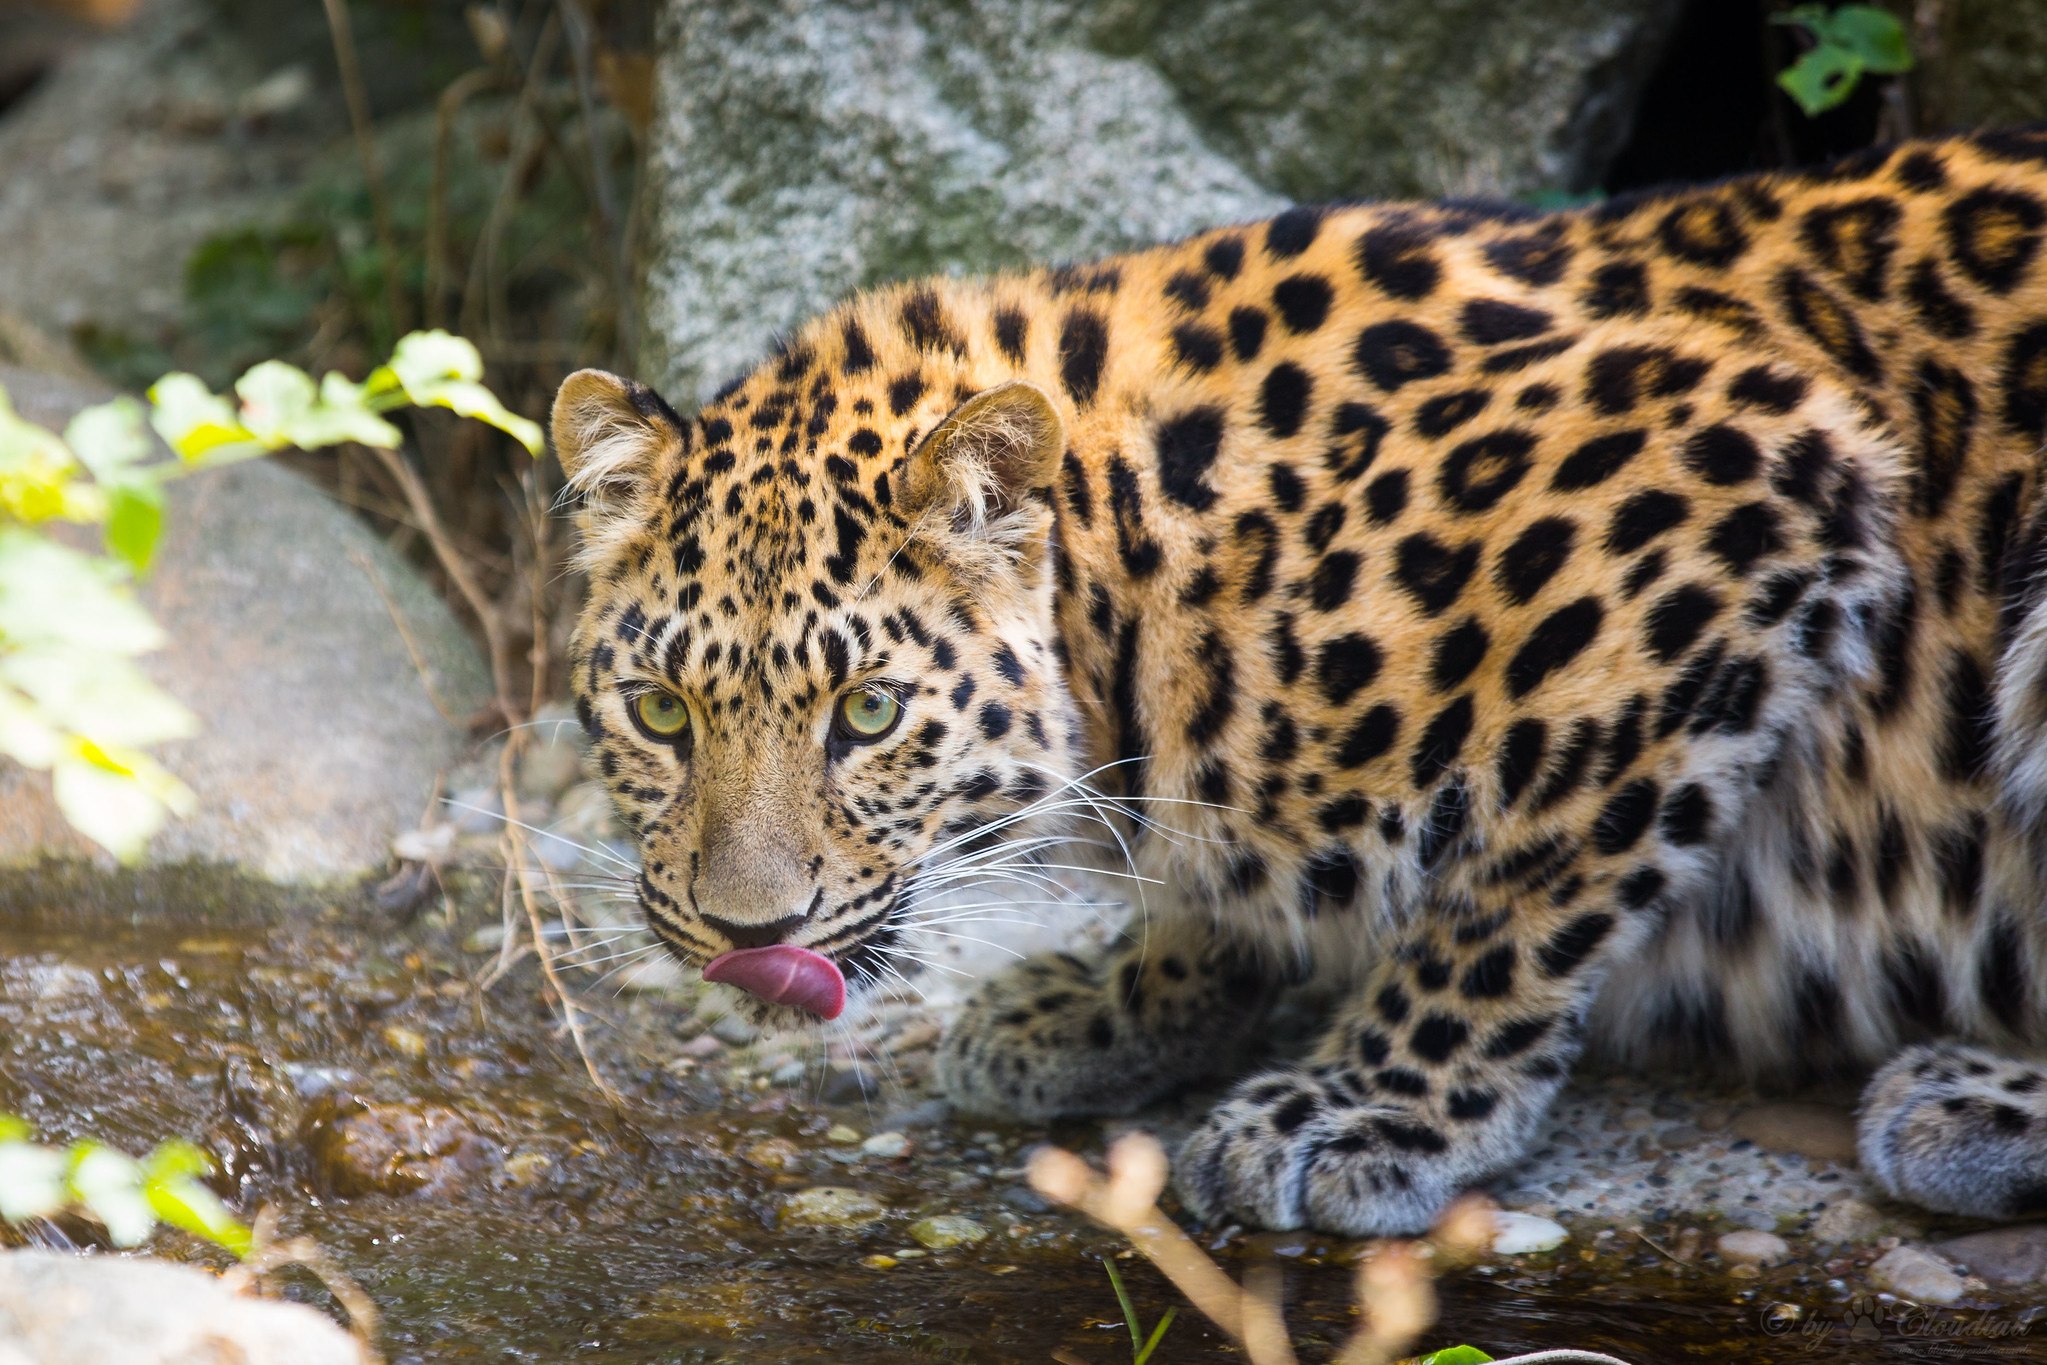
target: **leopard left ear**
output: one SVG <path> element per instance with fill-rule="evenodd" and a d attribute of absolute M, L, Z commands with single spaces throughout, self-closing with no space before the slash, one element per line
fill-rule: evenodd
<path fill-rule="evenodd" d="M 1064 425 L 1048 394 L 1034 385 L 1019 379 L 982 391 L 955 408 L 915 449 L 905 468 L 905 506 L 971 539 L 1000 539 L 1027 531 L 1037 519 L 1029 515 L 1033 491 L 1049 485 L 1064 447 Z"/>
<path fill-rule="evenodd" d="M 649 388 L 600 370 L 585 369 L 568 376 L 558 392 L 550 419 L 555 449 L 571 488 L 597 502 L 629 500 L 651 480 L 662 452 L 687 436 L 687 430 L 666 403 Z"/>

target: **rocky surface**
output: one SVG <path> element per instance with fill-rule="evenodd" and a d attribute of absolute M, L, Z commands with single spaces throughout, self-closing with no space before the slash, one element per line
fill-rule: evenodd
<path fill-rule="evenodd" d="M 1327 11 L 1246 0 L 1167 6 L 1154 0 L 987 0 L 957 5 L 744 0 L 724 5 L 672 4 L 662 59 L 662 114 L 654 135 L 655 240 L 645 302 L 648 375 L 688 402 L 755 359 L 772 336 L 855 288 L 884 280 L 1098 255 L 1273 211 L 1290 198 L 1584 189 L 1597 181 L 1678 6 L 1674 0 L 1395 0 Z"/>
<path fill-rule="evenodd" d="M 215 1277 L 196 1269 L 139 1258 L 69 1255 L 35 1251 L 0 1252 L 0 1365 L 274 1365 L 366 1365 L 368 1358 L 348 1334 L 310 1307 L 236 1296 Z"/>
<path fill-rule="evenodd" d="M 219 862 L 274 881 L 319 882 L 354 877 L 386 865 L 393 836 L 417 824 L 441 776 L 468 748 L 463 723 L 487 695 L 486 671 L 464 629 L 430 587 L 360 522 L 303 479 L 274 464 L 254 463 L 173 485 L 163 544 L 141 595 L 170 636 L 168 647 L 143 661 L 151 676 L 200 717 L 199 735 L 161 748 L 160 756 L 198 795 L 196 812 L 167 826 L 150 848 L 152 863 Z M 23 863 L 45 855 L 91 857 L 96 851 L 60 818 L 43 777 L 0 764 L 0 863 Z M 84 386 L 0 367 L 0 380 L 25 416 L 58 430 L 78 407 L 108 396 Z"/>

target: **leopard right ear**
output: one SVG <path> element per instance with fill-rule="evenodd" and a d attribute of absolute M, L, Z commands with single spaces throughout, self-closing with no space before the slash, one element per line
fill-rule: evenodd
<path fill-rule="evenodd" d="M 551 421 L 554 447 L 572 490 L 597 503 L 632 499 L 651 481 L 662 454 L 677 443 L 687 443 L 687 427 L 658 395 L 648 388 L 598 369 L 583 369 L 567 377 L 556 396 Z"/>

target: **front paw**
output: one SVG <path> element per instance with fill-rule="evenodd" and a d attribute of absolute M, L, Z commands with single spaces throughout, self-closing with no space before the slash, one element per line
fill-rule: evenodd
<path fill-rule="evenodd" d="M 1272 1230 L 1307 1228 L 1348 1236 L 1409 1235 L 1424 1232 L 1458 1189 L 1446 1166 L 1452 1143 L 1420 1114 L 1385 1102 L 1355 1103 L 1307 1071 L 1288 1070 L 1252 1078 L 1214 1109 L 1179 1149 L 1174 1182 L 1184 1204 L 1204 1221 L 1232 1220 Z"/>
<path fill-rule="evenodd" d="M 937 1063 L 938 1085 L 955 1107 L 970 1113 L 1038 1122 L 1069 1115 L 1125 1113 L 1147 1100 L 1155 1089 L 1144 1074 L 1129 1024 L 1103 996 L 1099 975 L 1092 965 L 1066 954 L 1035 957 L 991 979 L 972 997 L 941 1040 Z"/>

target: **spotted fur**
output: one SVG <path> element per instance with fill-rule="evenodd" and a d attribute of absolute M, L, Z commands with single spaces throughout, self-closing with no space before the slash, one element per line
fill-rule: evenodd
<path fill-rule="evenodd" d="M 1124 822 L 1132 869 L 1154 880 L 1132 943 L 1100 960 L 1036 960 L 988 983 L 943 1045 L 943 1077 L 963 1106 L 1035 1117 L 1124 1109 L 1227 1065 L 1285 977 L 1314 971 L 1341 999 L 1311 1056 L 1241 1082 L 1179 1154 L 1180 1192 L 1199 1214 L 1360 1234 L 1416 1230 L 1456 1191 L 1516 1161 L 1585 1046 L 1631 1063 L 1702 1059 L 1777 1078 L 1877 1063 L 1917 1039 L 1959 1037 L 2019 1050 L 2042 1042 L 2042 831 L 2047 815 L 2047 512 L 2036 490 L 2047 417 L 2047 133 L 2019 131 L 1882 149 L 1823 171 L 1640 196 L 1558 215 L 1461 204 L 1311 208 L 1091 265 L 875 289 L 832 311 L 688 421 L 608 376 L 571 380 L 556 419 L 565 461 L 602 498 L 585 515 L 594 590 L 576 639 L 576 688 L 606 776 L 643 849 L 649 920 L 685 956 L 784 938 L 841 956 L 856 984 L 880 970 L 932 867 L 970 850 L 1058 837 L 1083 773 L 1171 832 Z M 2010 1211 L 2047 1138 L 2033 1105 L 1930 1101 L 1926 1082 L 1872 1088 L 1864 1144 L 1889 1188 L 1955 1209 Z M 835 745 L 828 713 L 845 688 L 879 680 L 903 699 L 905 720 L 885 743 Z M 683 695 L 699 716 L 691 751 L 649 743 L 625 714 L 633 687 Z M 1946 1152 L 1995 1149 L 1997 1175 L 1954 1167 Z"/>

